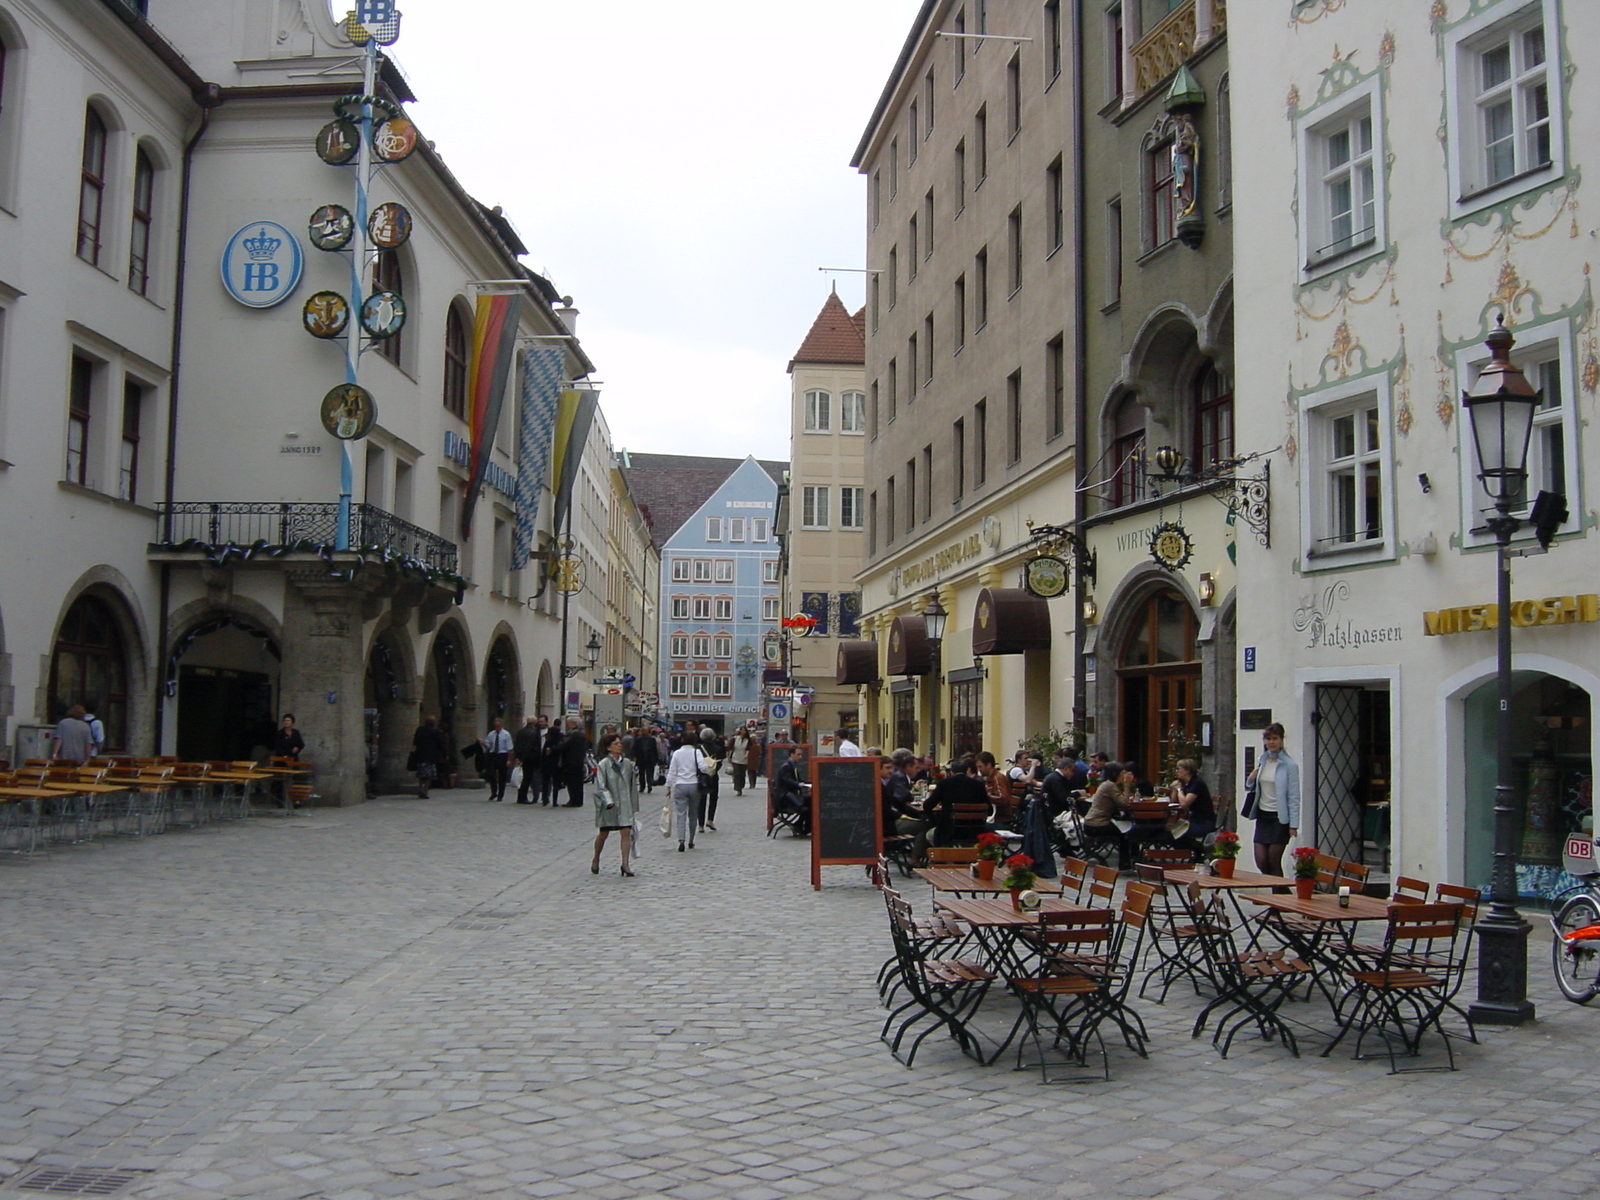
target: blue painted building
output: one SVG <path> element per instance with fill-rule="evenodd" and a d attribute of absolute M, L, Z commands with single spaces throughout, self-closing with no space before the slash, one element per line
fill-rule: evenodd
<path fill-rule="evenodd" d="M 662 516 L 677 524 L 670 532 L 656 528 L 662 555 L 660 611 L 661 710 L 677 722 L 691 717 L 728 731 L 761 715 L 762 670 L 777 663 L 781 608 L 778 544 L 773 529 L 779 479 L 787 464 L 663 455 L 630 455 L 629 479 L 655 524 Z"/>

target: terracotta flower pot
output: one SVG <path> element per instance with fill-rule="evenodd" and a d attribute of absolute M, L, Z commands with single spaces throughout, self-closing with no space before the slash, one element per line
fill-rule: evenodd
<path fill-rule="evenodd" d="M 1295 883 L 1296 894 L 1298 899 L 1304 901 L 1311 899 L 1313 894 L 1316 883 L 1316 879 L 1296 878 Z"/>
<path fill-rule="evenodd" d="M 1214 860 L 1213 865 L 1215 873 L 1219 878 L 1231 879 L 1234 875 L 1236 860 L 1232 858 L 1219 858 Z"/>
<path fill-rule="evenodd" d="M 977 863 L 977 877 L 981 880 L 989 881 L 993 879 L 997 865 L 997 861 L 993 859 L 979 859 Z"/>
<path fill-rule="evenodd" d="M 1020 898 L 1022 892 L 1028 889 L 1014 887 L 1009 889 L 1014 910 L 1021 911 Z"/>

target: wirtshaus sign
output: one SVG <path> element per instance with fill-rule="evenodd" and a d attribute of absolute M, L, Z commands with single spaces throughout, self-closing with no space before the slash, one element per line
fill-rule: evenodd
<path fill-rule="evenodd" d="M 1522 628 L 1600 622 L 1600 594 L 1578 595 L 1514 601 L 1510 607 L 1512 626 Z M 1423 612 L 1424 632 L 1427 637 L 1495 629 L 1498 625 L 1498 612 L 1496 604 L 1480 604 Z"/>

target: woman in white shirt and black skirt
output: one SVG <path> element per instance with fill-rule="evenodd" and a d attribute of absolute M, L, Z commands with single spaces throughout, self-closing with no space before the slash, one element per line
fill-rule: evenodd
<path fill-rule="evenodd" d="M 1247 798 L 1244 815 L 1255 820 L 1254 845 L 1255 861 L 1259 873 L 1276 876 L 1282 875 L 1282 858 L 1289 842 L 1298 832 L 1301 802 L 1299 765 L 1283 751 L 1284 726 L 1273 722 L 1263 732 L 1264 755 L 1246 780 Z"/>

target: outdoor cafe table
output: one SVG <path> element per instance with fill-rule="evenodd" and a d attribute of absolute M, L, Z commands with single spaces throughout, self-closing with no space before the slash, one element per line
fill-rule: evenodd
<path fill-rule="evenodd" d="M 43 827 L 44 808 L 41 802 L 59 800 L 65 796 L 63 792 L 46 788 L 26 786 L 0 786 L 0 801 L 26 805 L 31 819 L 25 827 L 28 835 L 27 855 L 32 855 L 37 847 L 39 830 Z"/>
<path fill-rule="evenodd" d="M 930 867 L 916 869 L 915 874 L 931 885 L 937 894 L 985 896 L 1000 894 L 1006 895 L 1009 908 L 1009 890 L 1000 879 L 981 879 L 975 876 L 965 867 Z M 1041 879 L 1035 882 L 1032 889 L 1044 895 L 1060 895 L 1061 884 Z"/>
<path fill-rule="evenodd" d="M 1270 894 L 1263 896 L 1251 895 L 1244 898 L 1269 910 L 1263 925 L 1272 929 L 1297 956 L 1313 968 L 1313 981 L 1332 1007 L 1338 1008 L 1324 977 L 1336 964 L 1337 957 L 1328 953 L 1329 944 L 1336 936 L 1342 939 L 1344 947 L 1348 948 L 1357 923 L 1361 921 L 1388 921 L 1390 902 L 1358 894 L 1349 895 L 1347 906 L 1341 906 L 1338 895 L 1318 894 L 1305 901 L 1293 895 Z"/>
<path fill-rule="evenodd" d="M 1056 896 L 1041 899 L 1040 908 L 1031 912 L 1017 909 L 1008 894 L 1004 897 L 960 898 L 952 896 L 938 899 L 935 904 L 939 910 L 966 923 L 987 956 L 987 964 L 1001 976 L 1023 974 L 1029 970 L 1024 957 L 1019 951 L 1018 933 L 1038 925 L 1038 912 L 1084 911 L 1086 906 Z"/>

